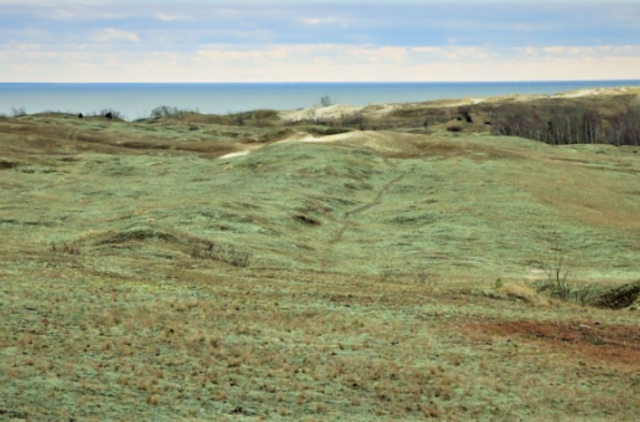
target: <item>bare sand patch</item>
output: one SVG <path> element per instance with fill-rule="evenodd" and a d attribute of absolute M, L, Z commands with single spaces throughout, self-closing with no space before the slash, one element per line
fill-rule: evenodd
<path fill-rule="evenodd" d="M 424 141 L 424 136 L 410 134 L 380 131 L 353 131 L 344 133 L 320 137 L 318 137 L 300 132 L 293 135 L 285 139 L 276 142 L 273 144 L 300 143 L 332 143 L 368 149 L 387 156 L 407 156 L 419 152 L 420 148 L 417 147 L 417 143 Z M 244 150 L 231 153 L 218 157 L 221 159 L 228 159 L 247 155 L 252 151 L 262 148 L 265 145 L 256 145 L 248 147 Z"/>
<path fill-rule="evenodd" d="M 297 122 L 307 120 L 338 119 L 347 115 L 351 115 L 361 111 L 364 107 L 344 105 L 336 104 L 338 105 L 334 105 L 323 107 L 316 107 L 306 108 L 301 110 L 285 111 L 280 112 L 281 119 L 285 121 L 290 121 Z"/>
<path fill-rule="evenodd" d="M 220 157 L 218 158 L 221 159 L 226 159 L 233 158 L 241 156 L 247 155 L 251 152 L 250 151 L 248 148 L 247 150 L 241 151 L 236 152 L 227 154 Z"/>
<path fill-rule="evenodd" d="M 553 98 L 577 98 L 593 96 L 612 96 L 630 94 L 640 94 L 640 89 L 632 87 L 620 87 L 618 88 L 601 88 L 583 89 L 557 94 L 550 97 Z"/>

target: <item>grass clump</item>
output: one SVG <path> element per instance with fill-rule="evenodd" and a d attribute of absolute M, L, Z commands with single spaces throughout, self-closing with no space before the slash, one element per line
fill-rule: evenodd
<path fill-rule="evenodd" d="M 193 247 L 191 253 L 191 257 L 197 259 L 217 260 L 222 261 L 239 268 L 247 268 L 250 266 L 253 259 L 253 254 L 250 252 L 237 250 L 233 245 L 223 245 L 211 243 L 204 245 L 198 245 Z"/>
<path fill-rule="evenodd" d="M 517 283 L 507 283 L 502 286 L 499 290 L 508 296 L 518 298 L 524 300 L 528 302 L 534 302 L 538 295 L 536 291 L 531 287 L 523 283 L 519 282 Z"/>
<path fill-rule="evenodd" d="M 81 254 L 81 251 L 80 247 L 74 244 L 62 243 L 61 245 L 53 243 L 52 243 L 50 247 L 51 252 L 55 252 L 62 253 L 72 255 L 76 255 L 76 256 Z"/>
<path fill-rule="evenodd" d="M 535 290 L 539 293 L 545 294 L 553 298 L 568 302 L 575 303 L 584 306 L 592 305 L 602 293 L 602 287 L 595 284 L 580 285 L 560 280 L 543 280 L 535 284 Z"/>

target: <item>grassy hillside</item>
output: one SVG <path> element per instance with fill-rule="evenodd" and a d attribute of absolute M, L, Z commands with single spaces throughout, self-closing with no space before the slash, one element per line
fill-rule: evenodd
<path fill-rule="evenodd" d="M 366 117 L 386 129 L 326 131 L 328 120 L 293 123 L 266 110 L 234 117 L 179 115 L 134 123 L 53 115 L 0 118 L 0 256 L 0 420 L 488 420 L 634 420 L 640 409 L 636 392 L 640 376 L 640 336 L 636 284 L 640 279 L 640 156 L 633 146 L 586 145 L 554 146 L 518 138 L 494 136 L 482 119 L 469 123 L 452 118 L 425 128 L 409 106 L 380 115 L 377 109 Z M 465 128 L 460 134 L 446 130 L 455 123 Z"/>

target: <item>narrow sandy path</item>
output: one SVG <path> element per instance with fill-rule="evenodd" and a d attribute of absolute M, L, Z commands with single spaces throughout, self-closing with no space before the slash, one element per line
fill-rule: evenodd
<path fill-rule="evenodd" d="M 347 221 L 344 222 L 341 228 L 336 235 L 330 242 L 331 246 L 335 244 L 342 241 L 344 234 L 348 228 L 354 224 L 353 222 L 349 221 L 350 217 L 358 214 L 368 210 L 378 205 L 382 202 L 382 197 L 386 191 L 387 191 L 395 184 L 402 180 L 406 175 L 404 172 L 403 174 L 387 183 L 378 193 L 372 202 L 365 204 L 345 213 L 344 216 Z"/>

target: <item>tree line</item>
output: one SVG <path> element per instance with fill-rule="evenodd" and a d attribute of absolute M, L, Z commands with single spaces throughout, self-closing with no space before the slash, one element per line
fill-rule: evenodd
<path fill-rule="evenodd" d="M 595 105 L 591 107 L 583 104 L 547 105 L 509 103 L 505 104 L 484 106 L 482 111 L 491 122 L 495 134 L 507 136 L 515 136 L 539 141 L 555 145 L 578 144 L 610 144 L 618 146 L 625 145 L 640 146 L 640 106 L 630 104 L 621 109 L 604 113 L 598 110 Z"/>

